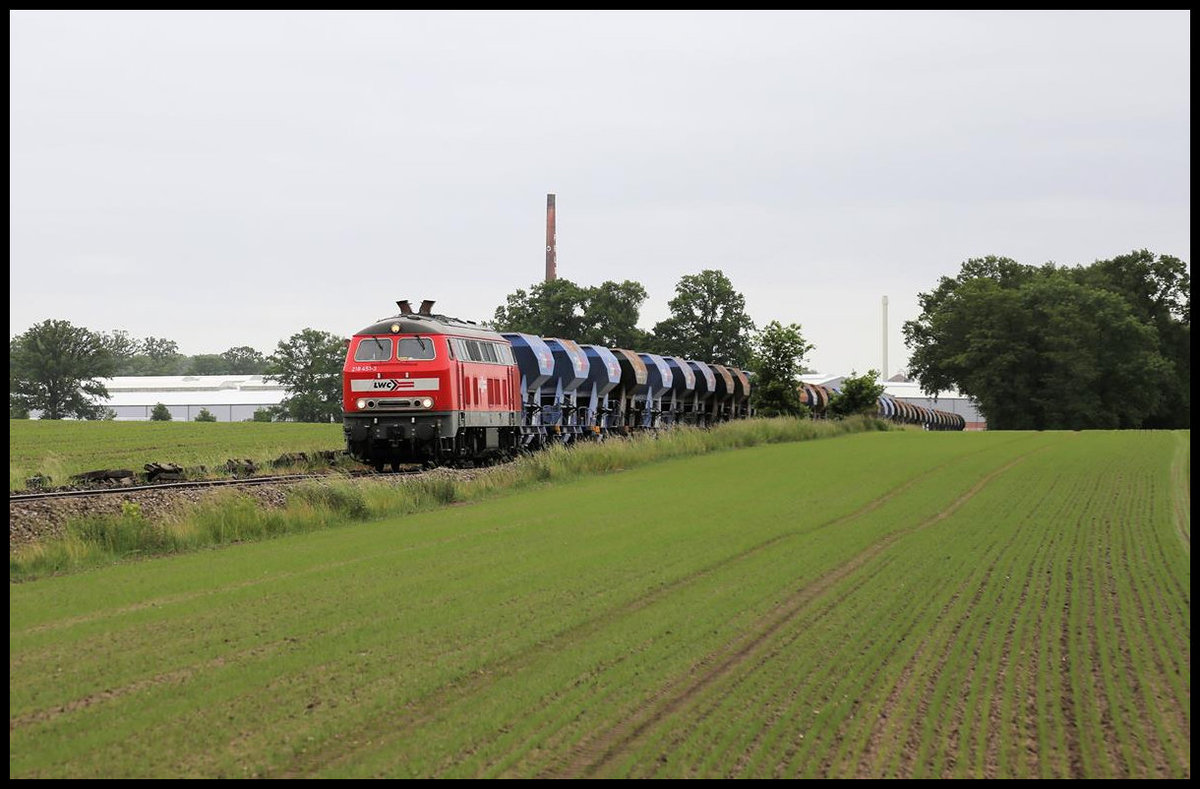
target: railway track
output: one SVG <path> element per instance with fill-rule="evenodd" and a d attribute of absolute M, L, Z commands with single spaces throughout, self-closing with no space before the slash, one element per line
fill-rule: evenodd
<path fill-rule="evenodd" d="M 141 492 L 164 492 L 194 490 L 223 487 L 249 487 L 261 485 L 286 484 L 337 477 L 390 477 L 420 474 L 424 469 L 415 467 L 396 471 L 377 472 L 370 470 L 358 470 L 333 474 L 306 474 L 272 475 L 227 479 L 168 482 L 126 486 L 117 485 L 93 488 L 17 493 L 10 492 L 10 503 L 101 496 L 120 495 Z"/>

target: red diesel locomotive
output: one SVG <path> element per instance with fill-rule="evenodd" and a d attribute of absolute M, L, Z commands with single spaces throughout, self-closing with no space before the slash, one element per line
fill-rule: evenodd
<path fill-rule="evenodd" d="M 497 333 L 469 322 L 432 314 L 432 301 L 426 300 L 415 313 L 407 301 L 399 301 L 400 315 L 373 323 L 354 334 L 349 343 L 343 374 L 344 430 L 349 455 L 377 469 L 415 463 L 437 464 L 510 458 L 519 446 L 522 409 L 518 373 L 509 342 Z"/>
<path fill-rule="evenodd" d="M 343 426 L 348 454 L 377 470 L 411 464 L 442 465 L 486 464 L 552 444 L 566 444 L 685 424 L 704 426 L 749 415 L 749 380 L 743 371 L 702 362 L 578 344 L 571 340 L 493 331 L 475 323 L 432 313 L 433 300 L 425 300 L 416 312 L 402 299 L 397 316 L 377 321 L 355 333 L 349 342 L 343 373 Z"/>

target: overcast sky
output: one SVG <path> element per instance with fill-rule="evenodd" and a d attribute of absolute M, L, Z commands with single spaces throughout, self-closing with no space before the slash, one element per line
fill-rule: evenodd
<path fill-rule="evenodd" d="M 888 296 L 888 373 L 906 365 L 901 323 L 919 316 L 917 297 L 971 258 L 1002 254 L 1025 264 L 1081 265 L 1142 249 L 1190 260 L 1190 13 L 1186 11 L 823 12 L 773 11 L 10 12 L 10 336 L 46 319 L 175 340 L 185 354 L 218 353 L 239 344 L 271 353 L 279 342 L 308 326 L 346 336 L 395 310 L 396 299 L 436 299 L 435 312 L 488 321 L 507 295 L 544 277 L 547 193 L 556 194 L 558 274 L 581 285 L 636 279 L 649 291 L 640 326 L 663 320 L 680 277 L 716 268 L 728 275 L 756 324 L 797 322 L 814 348 L 806 363 L 826 374 L 861 372 L 882 366 L 882 297 Z"/>

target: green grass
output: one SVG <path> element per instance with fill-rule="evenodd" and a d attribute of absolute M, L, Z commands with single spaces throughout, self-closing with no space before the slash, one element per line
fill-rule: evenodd
<path fill-rule="evenodd" d="M 68 521 L 64 537 L 10 546 L 10 580 L 27 580 L 41 575 L 77 571 L 122 560 L 186 552 L 229 543 L 264 539 L 352 522 L 423 511 L 453 503 L 475 500 L 514 489 L 630 468 L 672 458 L 764 444 L 815 439 L 886 428 L 880 421 L 858 418 L 835 422 L 781 419 L 736 421 L 707 429 L 680 427 L 667 432 L 568 447 L 556 446 L 465 480 L 437 473 L 401 480 L 395 488 L 376 480 L 326 479 L 289 488 L 286 511 L 260 508 L 249 495 L 235 491 L 212 497 L 157 523 L 150 523 L 134 505 L 127 505 L 120 516 L 98 515 Z"/>
<path fill-rule="evenodd" d="M 209 423 L 183 422 L 95 422 L 62 420 L 10 420 L 10 490 L 24 490 L 28 479 L 38 474 L 51 477 L 53 485 L 66 485 L 72 475 L 103 469 L 128 469 L 139 473 L 147 463 L 174 464 L 187 468 L 205 466 L 212 472 L 231 459 L 249 459 L 261 465 L 289 452 L 341 451 L 345 448 L 341 424 L 225 422 Z"/>
<path fill-rule="evenodd" d="M 580 473 L 508 489 L 433 510 L 10 586 L 10 778 L 151 777 L 909 777 L 1190 778 L 1190 513 L 1180 509 L 1190 456 L 1186 432 L 936 433 L 897 430 L 678 457 L 617 474 Z"/>

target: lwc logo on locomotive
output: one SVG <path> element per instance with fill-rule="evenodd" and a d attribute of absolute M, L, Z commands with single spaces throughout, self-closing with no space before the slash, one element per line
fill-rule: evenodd
<path fill-rule="evenodd" d="M 357 379 L 351 380 L 351 391 L 360 392 L 396 391 L 400 390 L 415 391 L 438 391 L 438 378 L 397 379 L 389 378 L 387 379 Z"/>

